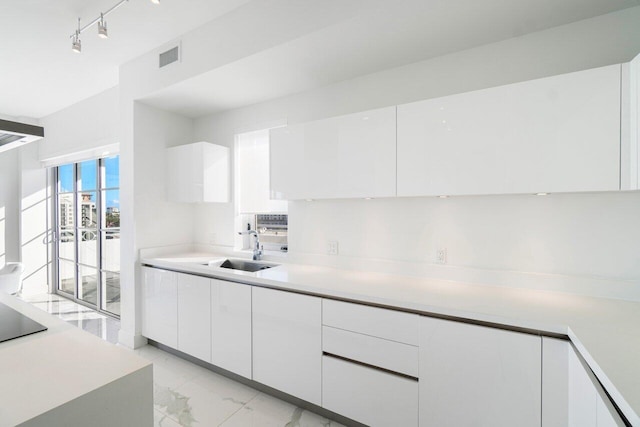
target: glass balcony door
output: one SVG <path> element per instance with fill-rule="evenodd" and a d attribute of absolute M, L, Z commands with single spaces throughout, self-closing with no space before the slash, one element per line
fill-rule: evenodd
<path fill-rule="evenodd" d="M 56 215 L 57 229 L 56 227 L 57 288 L 58 292 L 101 311 L 120 316 L 119 259 L 120 261 L 119 163 L 119 157 L 113 157 L 99 160 L 90 160 L 79 163 L 63 165 L 57 168 Z"/>

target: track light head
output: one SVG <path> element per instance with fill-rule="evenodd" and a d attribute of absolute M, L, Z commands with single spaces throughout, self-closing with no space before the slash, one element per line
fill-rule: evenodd
<path fill-rule="evenodd" d="M 108 35 L 107 24 L 102 13 L 101 13 L 99 22 L 98 23 L 98 35 L 99 37 L 104 39 L 108 38 Z"/>
<path fill-rule="evenodd" d="M 72 50 L 77 53 L 81 53 L 82 48 L 81 43 L 81 41 L 79 37 L 79 31 L 76 31 L 76 33 L 73 37 L 72 42 Z"/>

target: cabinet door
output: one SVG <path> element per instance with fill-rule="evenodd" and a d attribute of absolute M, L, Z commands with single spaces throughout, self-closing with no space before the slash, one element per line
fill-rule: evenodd
<path fill-rule="evenodd" d="M 620 190 L 620 65 L 605 67 L 398 106 L 398 196 L 460 195 L 554 192 L 601 191 Z"/>
<path fill-rule="evenodd" d="M 572 346 L 568 353 L 569 379 L 569 402 L 568 411 L 569 427 L 596 427 L 597 423 L 596 404 L 597 392 L 590 378 L 587 370 Z"/>
<path fill-rule="evenodd" d="M 520 427 L 534 426 L 539 427 L 541 423 L 541 338 L 537 336 L 445 320 L 423 317 L 421 322 L 420 363 L 420 425 L 424 427 L 451 425 L 455 426 Z"/>
<path fill-rule="evenodd" d="M 384 371 L 332 357 L 323 356 L 323 407 L 373 427 L 385 427 L 389 426 L 416 427 L 418 423 L 418 381 Z"/>
<path fill-rule="evenodd" d="M 188 144 L 167 149 L 167 197 L 169 201 L 176 202 L 202 202 L 203 179 L 202 168 L 201 150 L 199 146 L 195 144 Z"/>
<path fill-rule="evenodd" d="M 251 286 L 214 279 L 211 279 L 211 298 L 211 352 L 212 356 L 211 360 L 213 364 L 247 378 L 251 378 L 251 355 L 252 351 L 251 340 Z"/>
<path fill-rule="evenodd" d="M 568 358 L 570 346 L 569 341 L 556 338 L 542 337 L 542 427 L 566 427 L 568 423 Z"/>
<path fill-rule="evenodd" d="M 271 131 L 270 151 L 271 189 L 272 197 L 294 200 L 301 199 L 356 198 L 363 197 L 395 197 L 396 177 L 396 120 L 395 107 L 380 109 L 297 125 Z"/>
<path fill-rule="evenodd" d="M 177 273 L 149 267 L 142 267 L 143 279 L 143 288 L 142 292 L 143 300 L 143 311 L 142 332 L 144 336 L 148 338 L 173 348 L 178 348 L 177 315 Z"/>
<path fill-rule="evenodd" d="M 588 366 L 577 353 L 571 345 L 568 352 L 569 374 L 569 427 L 588 427 L 592 426 L 603 427 L 619 427 L 626 426 L 624 422 L 595 376 Z"/>
<path fill-rule="evenodd" d="M 198 276 L 183 274 L 178 274 L 178 350 L 205 361 L 211 362 L 211 314 L 210 279 Z"/>
<path fill-rule="evenodd" d="M 220 202 L 224 203 L 229 201 L 229 148 L 224 146 L 202 142 L 167 148 L 167 197 L 170 202 Z"/>
<path fill-rule="evenodd" d="M 321 405 L 321 366 L 322 362 L 321 335 L 321 298 L 257 287 L 252 287 L 253 303 L 253 379 L 259 382 L 317 405 Z"/>

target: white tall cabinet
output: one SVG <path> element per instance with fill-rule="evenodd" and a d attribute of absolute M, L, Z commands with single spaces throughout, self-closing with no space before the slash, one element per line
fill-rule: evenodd
<path fill-rule="evenodd" d="M 620 189 L 621 64 L 417 102 L 398 106 L 397 196 L 465 195 L 552 192 L 609 191 Z"/>
<path fill-rule="evenodd" d="M 539 427 L 541 423 L 541 338 L 538 336 L 440 319 L 423 317 L 421 321 L 420 340 L 419 422 L 421 427 L 453 426 L 520 427 Z"/>
<path fill-rule="evenodd" d="M 211 362 L 211 279 L 193 275 L 177 273 L 178 291 L 177 299 L 178 311 L 178 345 L 177 349 L 207 362 Z"/>
<path fill-rule="evenodd" d="M 252 303 L 251 286 L 215 279 L 211 279 L 211 317 L 210 321 L 211 339 L 211 363 L 247 378 L 252 378 L 252 364 L 251 360 L 252 348 L 252 332 L 251 317 Z"/>
<path fill-rule="evenodd" d="M 322 340 L 321 323 L 321 298 L 257 287 L 252 287 L 253 307 L 253 379 L 259 382 L 317 405 L 321 405 Z"/>
<path fill-rule="evenodd" d="M 391 197 L 396 195 L 396 107 L 385 108 L 274 129 L 270 133 L 270 152 L 271 198 L 289 200 L 346 198 Z"/>
<path fill-rule="evenodd" d="M 143 282 L 142 293 L 143 300 L 142 315 L 142 334 L 146 337 L 176 349 L 177 347 L 178 338 L 177 311 L 177 300 L 178 296 L 177 283 L 177 273 L 160 269 L 146 267 L 142 267 Z"/>

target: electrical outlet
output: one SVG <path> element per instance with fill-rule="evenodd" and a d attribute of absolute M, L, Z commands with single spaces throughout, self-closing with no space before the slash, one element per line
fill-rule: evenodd
<path fill-rule="evenodd" d="M 438 248 L 436 252 L 436 263 L 439 264 L 446 264 L 447 260 L 447 249 L 445 248 Z"/>
<path fill-rule="evenodd" d="M 328 241 L 327 247 L 327 251 L 328 255 L 338 255 L 339 251 L 339 248 L 338 241 Z"/>

